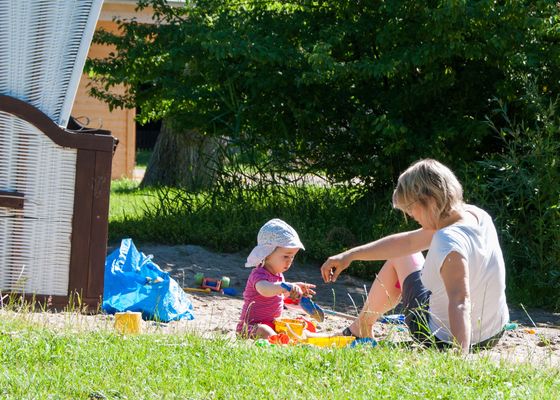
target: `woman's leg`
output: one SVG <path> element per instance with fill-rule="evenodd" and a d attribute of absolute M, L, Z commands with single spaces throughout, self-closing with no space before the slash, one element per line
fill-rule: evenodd
<path fill-rule="evenodd" d="M 372 337 L 372 329 L 374 324 L 381 315 L 394 308 L 398 305 L 401 297 L 401 286 L 405 279 L 412 273 L 421 269 L 425 260 L 421 253 L 417 253 L 412 255 L 387 260 L 373 282 L 364 306 L 357 319 L 351 324 L 349 328 L 351 332 L 359 337 Z M 398 281 L 401 285 L 396 285 Z"/>

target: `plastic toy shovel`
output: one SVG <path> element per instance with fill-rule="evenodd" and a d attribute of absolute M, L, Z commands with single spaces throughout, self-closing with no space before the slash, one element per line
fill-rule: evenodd
<path fill-rule="evenodd" d="M 324 322 L 324 313 L 323 309 L 319 306 L 312 300 L 308 297 L 302 297 L 299 302 L 302 309 L 311 317 L 319 322 Z M 291 291 L 293 286 L 282 281 L 281 285 L 285 290 Z"/>

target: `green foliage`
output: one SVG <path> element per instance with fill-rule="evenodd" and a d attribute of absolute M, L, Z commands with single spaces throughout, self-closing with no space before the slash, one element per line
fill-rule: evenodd
<path fill-rule="evenodd" d="M 476 175 L 471 182 L 473 196 L 493 214 L 498 226 L 507 266 L 510 288 L 516 299 L 527 304 L 560 308 L 558 296 L 560 289 L 560 120 L 557 103 L 538 104 L 543 99 L 535 96 L 533 105 L 537 111 L 535 123 L 528 125 L 513 122 L 508 119 L 507 109 L 502 105 L 498 114 L 507 122 L 506 127 L 499 130 L 499 137 L 503 142 L 504 151 L 491 157 L 480 163 L 478 168 L 474 168 L 469 175 Z"/>
<path fill-rule="evenodd" d="M 356 242 L 361 243 L 402 228 L 402 218 L 389 210 L 389 192 L 397 175 L 415 159 L 434 157 L 455 168 L 469 165 L 466 194 L 495 215 L 509 269 L 509 285 L 526 304 L 551 304 L 559 287 L 558 246 L 558 125 L 554 107 L 547 113 L 539 109 L 540 99 L 554 99 L 560 94 L 560 26 L 556 1 L 468 1 L 413 2 L 402 0 L 387 2 L 343 1 L 251 1 L 201 0 L 181 8 L 169 7 L 164 0 L 141 0 L 140 7 L 153 6 L 154 24 L 122 23 L 120 38 L 104 31 L 96 36 L 96 42 L 114 45 L 117 50 L 105 60 L 89 60 L 87 69 L 98 84 L 91 93 L 108 101 L 110 107 L 140 107 L 142 122 L 163 118 L 228 141 L 228 159 L 212 193 L 193 194 L 172 189 L 138 193 L 136 199 L 141 205 L 135 215 L 122 215 L 111 221 L 111 239 L 126 237 L 170 243 L 196 243 L 227 251 L 251 248 L 255 233 L 266 218 L 281 217 L 294 225 L 309 245 L 308 257 L 318 261 Z M 276 184 L 290 181 L 290 173 L 324 175 L 336 182 L 359 182 L 352 188 L 321 189 L 287 188 L 284 192 Z M 509 104 L 508 114 L 513 121 L 525 121 L 524 125 L 492 116 L 495 97 Z M 111 94 L 112 87 L 124 83 L 128 86 L 124 95 Z M 494 120 L 493 127 L 483 121 L 489 114 Z"/>
<path fill-rule="evenodd" d="M 121 25 L 122 37 L 117 37 L 106 32 L 96 35 L 96 42 L 116 45 L 116 52 L 104 60 L 89 60 L 89 73 L 100 82 L 91 93 L 108 101 L 110 106 L 141 107 L 140 119 L 144 121 L 167 117 L 208 134 L 228 137 L 231 145 L 257 166 L 269 170 L 320 171 L 339 182 L 358 177 L 366 186 L 389 187 L 399 173 L 415 159 L 428 156 L 456 165 L 473 160 L 499 149 L 500 144 L 489 140 L 491 130 L 481 122 L 491 109 L 491 98 L 499 97 L 514 105 L 518 113 L 523 114 L 528 105 L 522 97 L 524 82 L 520 77 L 530 74 L 548 94 L 557 95 L 559 91 L 557 7 L 553 1 L 471 1 L 413 2 L 402 0 L 386 2 L 347 1 L 249 1 L 205 0 L 189 3 L 183 8 L 169 7 L 164 0 L 141 0 L 140 7 L 154 6 L 154 25 L 131 22 Z M 123 83 L 129 85 L 125 95 L 110 94 L 111 87 Z"/>
<path fill-rule="evenodd" d="M 557 369 L 533 364 L 511 364 L 499 363 L 483 357 L 468 360 L 450 353 L 433 350 L 422 351 L 383 343 L 375 348 L 365 346 L 355 348 L 325 349 L 303 346 L 257 347 L 251 341 L 211 340 L 181 332 L 171 335 L 156 333 L 128 337 L 115 334 L 110 325 L 96 331 L 74 332 L 75 326 L 65 326 L 57 330 L 27 321 L 29 314 L 12 317 L 1 314 L 0 357 L 0 397 L 7 399 L 57 398 L 70 399 L 253 399 L 271 398 L 288 399 L 396 398 L 401 399 L 436 398 L 495 399 L 499 398 L 550 399 L 557 390 L 559 376 Z M 70 319 L 80 325 L 84 316 L 69 315 Z"/>

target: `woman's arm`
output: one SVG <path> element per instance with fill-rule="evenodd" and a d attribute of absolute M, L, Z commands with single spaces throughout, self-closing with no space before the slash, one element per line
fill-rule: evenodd
<path fill-rule="evenodd" d="M 411 254 L 428 249 L 435 231 L 422 228 L 417 230 L 399 233 L 384 237 L 378 240 L 361 246 L 355 247 L 337 255 L 331 257 L 321 266 L 321 273 L 325 282 L 335 282 L 340 273 L 348 267 L 352 261 L 357 261 L 386 260 Z"/>
<path fill-rule="evenodd" d="M 453 251 L 448 254 L 443 263 L 440 271 L 446 290 L 449 300 L 448 310 L 450 322 L 450 328 L 451 332 L 463 353 L 467 354 L 470 350 L 471 338 L 471 325 L 470 312 L 471 306 L 470 299 L 469 272 L 466 260 L 458 253 Z"/>

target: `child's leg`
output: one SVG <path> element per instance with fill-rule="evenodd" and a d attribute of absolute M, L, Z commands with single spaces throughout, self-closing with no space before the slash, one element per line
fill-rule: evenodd
<path fill-rule="evenodd" d="M 271 326 L 264 324 L 258 324 L 254 326 L 254 329 L 251 335 L 251 337 L 257 339 L 259 338 L 268 339 L 269 337 L 277 334 Z"/>
<path fill-rule="evenodd" d="M 248 339 L 257 339 L 262 338 L 266 339 L 271 336 L 276 335 L 276 333 L 273 328 L 273 323 L 259 323 L 238 325 L 237 329 L 237 333 L 243 338 Z"/>
<path fill-rule="evenodd" d="M 401 286 L 405 279 L 413 272 L 420 270 L 423 266 L 424 258 L 420 252 L 412 255 L 391 259 L 386 262 L 375 279 L 370 290 L 365 304 L 357 319 L 351 324 L 349 328 L 351 332 L 359 337 L 372 337 L 372 329 L 374 324 L 381 315 L 394 308 L 399 303 L 401 295 Z"/>

